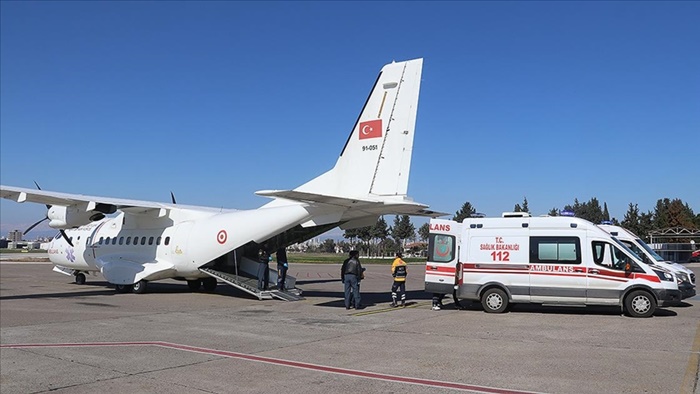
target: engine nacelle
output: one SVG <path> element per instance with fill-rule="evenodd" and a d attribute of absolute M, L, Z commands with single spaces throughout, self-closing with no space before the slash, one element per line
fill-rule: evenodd
<path fill-rule="evenodd" d="M 58 206 L 54 205 L 49 210 L 47 216 L 49 219 L 49 227 L 57 229 L 66 229 L 79 227 L 93 221 L 100 220 L 106 216 L 102 212 L 88 211 L 77 206 Z"/>

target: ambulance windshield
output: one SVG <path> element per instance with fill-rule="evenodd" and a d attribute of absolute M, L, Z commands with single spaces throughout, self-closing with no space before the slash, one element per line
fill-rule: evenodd
<path fill-rule="evenodd" d="M 617 238 L 613 236 L 612 238 L 618 245 L 621 248 L 628 252 L 631 256 L 635 257 L 639 262 L 643 261 L 643 259 L 626 245 L 618 239 Z"/>
<path fill-rule="evenodd" d="M 657 261 L 661 262 L 665 260 L 655 252 L 650 246 L 640 239 L 635 239 L 636 243 L 642 247 Z"/>

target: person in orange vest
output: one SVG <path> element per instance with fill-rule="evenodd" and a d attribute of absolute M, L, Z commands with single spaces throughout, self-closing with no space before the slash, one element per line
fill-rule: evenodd
<path fill-rule="evenodd" d="M 396 307 L 399 305 L 397 303 L 398 293 L 400 293 L 401 306 L 405 307 L 406 294 L 405 289 L 405 283 L 407 275 L 407 265 L 402 259 L 402 253 L 396 252 L 396 257 L 392 265 L 392 274 L 394 281 L 391 289 L 392 301 L 391 307 Z"/>

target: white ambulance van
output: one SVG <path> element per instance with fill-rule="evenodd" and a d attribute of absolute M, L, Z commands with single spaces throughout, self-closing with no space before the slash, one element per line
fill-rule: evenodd
<path fill-rule="evenodd" d="M 666 269 L 674 273 L 677 277 L 679 289 L 681 292 L 681 298 L 685 299 L 696 295 L 696 281 L 694 272 L 685 266 L 670 261 L 666 261 L 660 256 L 647 244 L 636 235 L 630 231 L 620 226 L 613 225 L 607 222 L 598 225 L 598 226 L 623 243 L 639 256 L 643 263 L 653 266 L 658 266 Z"/>
<path fill-rule="evenodd" d="M 600 305 L 620 306 L 624 312 L 634 317 L 650 317 L 656 308 L 679 304 L 681 296 L 674 273 L 642 263 L 631 250 L 591 222 L 576 217 L 532 217 L 518 213 L 507 213 L 501 218 L 468 218 L 461 223 L 448 220 L 434 219 L 430 221 L 429 245 L 425 279 L 425 291 L 433 293 L 454 294 L 456 298 L 480 301 L 486 313 L 503 313 L 511 303 L 530 303 L 573 306 Z"/>

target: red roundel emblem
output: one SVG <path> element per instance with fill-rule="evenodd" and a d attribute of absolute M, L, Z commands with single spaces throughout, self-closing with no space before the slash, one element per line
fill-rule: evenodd
<path fill-rule="evenodd" d="M 227 240 L 227 234 L 225 230 L 222 230 L 218 232 L 217 237 L 217 242 L 221 244 L 224 244 Z"/>

